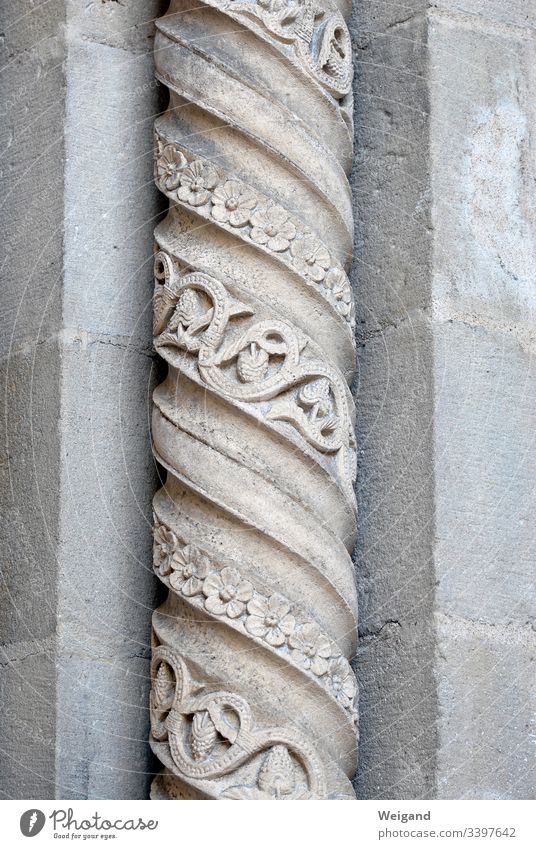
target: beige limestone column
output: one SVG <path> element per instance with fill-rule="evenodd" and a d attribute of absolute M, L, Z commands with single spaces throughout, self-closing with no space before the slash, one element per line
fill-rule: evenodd
<path fill-rule="evenodd" d="M 154 568 L 170 593 L 155 614 L 151 704 L 152 746 L 164 768 L 153 784 L 153 798 L 266 799 L 353 798 L 351 780 L 356 766 L 356 682 L 349 662 L 356 649 L 356 591 L 350 554 L 355 541 L 353 401 L 348 387 L 354 370 L 354 314 L 347 274 L 352 250 L 352 211 L 347 175 L 352 164 L 351 63 L 347 3 L 210 2 L 199 4 L 175 0 L 157 24 L 156 75 L 170 91 L 169 110 L 155 123 L 156 183 L 169 200 L 168 216 L 156 229 L 154 319 L 155 347 L 168 364 L 168 375 L 154 393 L 153 434 L 155 456 L 167 473 L 166 483 L 155 497 Z"/>

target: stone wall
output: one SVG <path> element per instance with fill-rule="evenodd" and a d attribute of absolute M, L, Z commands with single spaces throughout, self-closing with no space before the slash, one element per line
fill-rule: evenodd
<path fill-rule="evenodd" d="M 149 624 L 156 592 L 151 569 L 151 498 L 158 481 L 151 455 L 148 413 L 155 368 L 151 345 L 152 231 L 161 207 L 152 179 L 152 126 L 160 95 L 153 74 L 153 20 L 165 4 L 140 0 L 128 4 L 63 2 L 5 2 L 0 3 L 3 33 L 1 86 L 5 94 L 2 151 L 3 192 L 2 225 L 4 238 L 2 344 L 3 436 L 2 625 L 1 797 L 146 798 L 149 784 L 148 715 Z"/>
<path fill-rule="evenodd" d="M 534 234 L 534 50 L 535 2 L 414 1 L 403 4 L 364 2 L 357 8 L 354 28 L 357 100 L 355 189 L 358 226 L 355 267 L 357 302 L 361 317 L 358 400 L 362 454 L 358 475 L 362 533 L 356 556 L 361 597 L 361 646 L 357 666 L 361 687 L 361 763 L 356 787 L 362 797 L 532 798 L 536 785 L 530 738 L 535 675 L 534 527 L 530 517 L 534 509 L 534 272 L 536 256 Z"/>
<path fill-rule="evenodd" d="M 2 588 L 0 600 L 2 644 L 0 781 L 2 797 L 53 796 L 56 725 L 55 635 L 57 611 L 57 557 L 60 515 L 60 440 L 58 424 L 61 413 L 61 290 L 63 194 L 63 108 L 65 43 L 62 34 L 65 16 L 63 3 L 56 0 L 44 12 L 31 14 L 31 25 L 22 26 L 17 19 L 31 10 L 31 2 L 11 3 L 7 0 L 0 5 L 3 33 L 0 82 L 3 119 L 1 123 L 2 179 L 1 223 L 4 251 L 2 266 L 1 376 L 2 394 L 2 460 L 1 464 Z"/>

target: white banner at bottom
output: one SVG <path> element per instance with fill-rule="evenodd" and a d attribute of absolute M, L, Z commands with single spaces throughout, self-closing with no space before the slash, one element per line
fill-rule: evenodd
<path fill-rule="evenodd" d="M 221 802 L 215 807 L 200 807 L 199 802 L 187 801 L 15 801 L 0 801 L 3 845 L 7 847 L 31 845 L 35 848 L 70 844 L 123 847 L 138 846 L 207 849 L 274 849 L 327 847 L 333 849 L 380 847 L 477 847 L 485 846 L 509 849 L 536 848 L 536 803 L 528 801 L 359 801 L 354 804 L 307 802 L 289 802 L 283 806 L 251 801 L 237 809 L 237 802 Z"/>

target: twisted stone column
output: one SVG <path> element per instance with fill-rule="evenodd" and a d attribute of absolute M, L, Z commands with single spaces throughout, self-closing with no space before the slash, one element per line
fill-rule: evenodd
<path fill-rule="evenodd" d="M 151 697 L 152 747 L 165 768 L 153 784 L 153 798 L 353 798 L 350 780 L 356 763 L 356 683 L 348 662 L 356 648 L 356 595 L 351 557 L 355 536 L 353 404 L 348 385 L 354 368 L 353 311 L 346 272 L 351 255 L 352 215 L 347 174 L 351 165 L 351 61 L 345 3 L 269 0 L 208 0 L 203 4 L 175 0 L 157 26 L 156 57 L 157 77 L 170 89 L 169 109 L 156 123 L 156 181 L 171 203 L 166 219 L 155 230 L 155 346 L 170 368 L 166 380 L 154 391 L 154 455 L 167 472 L 167 482 L 155 497 L 155 568 L 170 594 L 154 615 L 153 689 Z"/>

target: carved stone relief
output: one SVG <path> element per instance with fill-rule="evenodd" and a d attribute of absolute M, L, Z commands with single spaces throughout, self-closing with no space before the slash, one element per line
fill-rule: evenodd
<path fill-rule="evenodd" d="M 167 473 L 166 483 L 155 497 L 154 567 L 169 597 L 154 615 L 150 742 L 164 768 L 153 784 L 153 798 L 258 799 L 353 798 L 351 783 L 357 752 L 357 685 L 349 663 L 356 646 L 356 594 L 350 553 L 355 541 L 353 402 L 348 387 L 354 369 L 353 306 L 348 278 L 352 225 L 347 172 L 351 163 L 351 59 L 347 27 L 340 6 L 296 0 L 210 0 L 198 5 L 175 0 L 157 25 L 156 74 L 170 89 L 170 105 L 155 127 L 155 180 L 170 202 L 168 215 L 156 228 L 154 316 L 155 348 L 168 364 L 168 376 L 154 393 L 153 434 L 155 456 Z"/>

